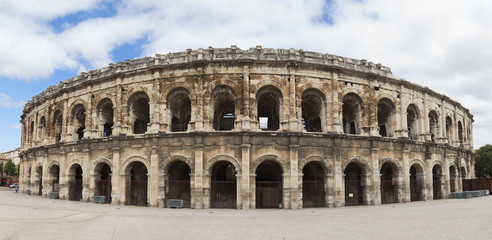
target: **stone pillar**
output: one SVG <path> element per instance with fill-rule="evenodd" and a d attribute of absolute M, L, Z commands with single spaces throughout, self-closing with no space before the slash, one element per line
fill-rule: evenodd
<path fill-rule="evenodd" d="M 338 94 L 339 89 L 338 84 L 338 73 L 334 72 L 332 72 L 332 97 L 331 101 L 332 105 L 331 108 L 331 117 L 332 121 L 331 122 L 333 127 L 332 131 L 336 133 L 343 133 L 342 104 L 340 101 L 339 103 Z"/>
<path fill-rule="evenodd" d="M 250 85 L 249 70 L 249 66 L 245 65 L 243 68 L 243 89 L 242 98 L 243 110 L 241 122 L 241 129 L 246 131 L 251 130 L 251 126 L 250 101 Z M 245 173 L 243 170 L 243 174 Z"/>
<path fill-rule="evenodd" d="M 332 208 L 335 207 L 335 200 L 336 198 L 334 188 L 335 190 L 335 184 L 334 177 L 335 175 L 331 173 L 327 173 L 329 174 L 325 174 L 324 180 L 325 200 L 325 206 L 328 207 Z"/>
<path fill-rule="evenodd" d="M 90 174 L 89 191 L 89 201 L 93 201 L 94 197 L 97 193 L 96 192 L 96 185 L 95 183 L 101 179 L 101 174 L 96 173 L 93 171 L 87 174 Z"/>
<path fill-rule="evenodd" d="M 401 182 L 403 186 L 403 194 L 404 194 L 403 198 L 403 202 L 411 202 L 411 198 L 410 177 L 410 167 L 411 169 L 409 155 L 410 154 L 410 150 L 405 148 L 402 152 L 402 172 L 400 175 L 402 176 L 402 180 Z"/>
<path fill-rule="evenodd" d="M 298 105 L 296 95 L 296 81 L 295 70 L 291 65 L 289 68 L 290 75 L 289 76 L 289 94 L 290 94 L 288 102 L 289 110 L 283 112 L 289 115 L 289 116 L 285 116 L 286 121 L 287 117 L 291 117 L 288 120 L 289 121 L 289 125 L 288 129 L 291 131 L 296 132 L 303 128 L 300 126 L 299 121 L 298 119 L 302 119 L 302 116 L 298 116 L 298 114 L 302 114 L 302 110 L 298 112 Z"/>
<path fill-rule="evenodd" d="M 241 146 L 241 173 L 240 182 L 242 184 L 238 188 L 238 199 L 241 199 L 241 204 L 236 206 L 241 206 L 241 209 L 245 209 L 254 208 L 251 202 L 251 197 L 252 193 L 250 187 L 251 182 L 250 179 L 250 152 L 251 144 L 246 144 L 245 142 L 249 142 L 249 136 L 243 136 L 243 144 Z M 242 196 L 239 198 L 239 194 Z"/>
<path fill-rule="evenodd" d="M 149 182 L 149 190 L 148 192 L 149 206 L 154 207 L 158 207 L 159 205 L 158 199 L 159 193 L 159 156 L 157 153 L 157 146 L 153 146 L 151 152 L 152 150 L 152 153 L 150 157 Z"/>
<path fill-rule="evenodd" d="M 82 175 L 83 181 L 82 180 L 83 186 L 82 193 L 82 197 L 81 201 L 86 201 L 86 202 L 90 201 L 90 184 L 89 184 L 91 180 L 90 171 L 91 164 L 90 163 L 90 149 L 83 149 L 82 152 L 82 166 L 83 171 Z"/>
<path fill-rule="evenodd" d="M 114 122 L 112 129 L 112 135 L 114 136 L 118 136 L 121 134 L 122 116 L 121 118 L 122 106 L 122 94 L 121 77 L 117 77 L 115 82 L 116 82 L 115 86 L 116 94 L 114 100 L 113 106 Z"/>
<path fill-rule="evenodd" d="M 299 209 L 302 205 L 302 198 L 299 198 L 300 193 L 299 186 L 299 172 L 300 174 L 298 167 L 298 156 L 299 146 L 294 144 L 297 144 L 297 138 L 295 137 L 291 137 L 290 154 L 289 153 L 290 159 L 290 171 L 289 176 L 290 174 L 290 187 L 289 185 L 290 191 L 290 209 Z"/>
<path fill-rule="evenodd" d="M 377 142 L 374 141 L 371 150 L 372 178 L 372 182 L 371 181 L 366 181 L 366 184 L 372 184 L 372 198 L 370 202 L 371 205 L 380 205 L 381 203 L 381 181 L 380 179 L 381 177 L 379 165 L 379 152 L 380 150 L 378 146 L 376 146 Z M 367 170 L 368 175 L 365 177 L 369 179 L 371 174 L 368 168 Z M 366 191 L 369 192 L 367 188 L 369 187 L 366 185 Z"/>
<path fill-rule="evenodd" d="M 345 205 L 345 198 L 344 173 L 344 169 L 342 169 L 342 161 L 340 143 L 341 145 L 341 139 L 339 138 L 335 138 L 334 157 L 334 176 L 332 186 L 333 184 L 334 190 L 334 207 L 341 207 Z"/>
<path fill-rule="evenodd" d="M 203 208 L 203 171 L 203 147 L 201 136 L 197 136 L 195 139 L 196 141 L 194 150 L 195 156 L 195 162 L 194 160 L 195 166 L 194 165 L 195 171 L 192 177 L 194 179 L 194 183 L 191 190 L 192 199 L 191 204 L 191 208 L 199 209 Z"/>
<path fill-rule="evenodd" d="M 120 143 L 115 141 L 115 145 L 112 149 L 112 161 L 113 165 L 111 181 L 112 189 L 111 196 L 112 200 L 112 204 L 116 205 L 119 204 L 124 204 L 124 198 L 125 190 L 122 182 L 126 180 L 125 179 L 124 176 L 120 175 L 121 171 L 120 152 L 120 148 L 116 146 Z"/>
<path fill-rule="evenodd" d="M 433 186 L 432 163 L 432 158 L 433 160 L 432 154 L 428 153 L 426 153 L 426 157 L 425 166 L 426 164 L 424 171 L 426 176 L 425 177 L 426 182 L 425 187 L 426 196 L 425 200 L 433 200 Z"/>

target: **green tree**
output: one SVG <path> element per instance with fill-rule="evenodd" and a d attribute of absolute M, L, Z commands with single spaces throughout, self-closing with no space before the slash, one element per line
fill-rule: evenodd
<path fill-rule="evenodd" d="M 0 162 L 0 175 L 4 174 L 3 173 L 3 169 L 4 163 L 2 162 Z"/>
<path fill-rule="evenodd" d="M 492 177 L 492 145 L 488 144 L 484 146 L 483 146 L 475 152 L 475 174 L 477 178 L 483 178 Z"/>
<path fill-rule="evenodd" d="M 13 163 L 11 159 L 10 159 L 5 163 L 4 168 L 4 173 L 8 176 L 15 176 L 16 172 L 16 167 L 14 163 Z"/>

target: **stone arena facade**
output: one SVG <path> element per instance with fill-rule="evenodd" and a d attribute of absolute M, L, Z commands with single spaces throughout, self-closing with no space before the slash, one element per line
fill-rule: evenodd
<path fill-rule="evenodd" d="M 181 199 L 186 208 L 234 208 L 238 209 L 277 208 L 338 207 L 350 205 L 370 205 L 446 198 L 450 192 L 462 190 L 461 180 L 474 176 L 472 129 L 473 115 L 457 102 L 430 89 L 393 77 L 390 68 L 371 62 L 294 49 L 267 49 L 260 46 L 246 50 L 234 47 L 190 50 L 125 61 L 85 73 L 50 87 L 27 103 L 21 116 L 22 138 L 20 173 L 20 191 L 28 194 L 80 201 L 93 201 L 102 195 L 108 203 L 160 207 L 167 207 L 168 199 Z"/>

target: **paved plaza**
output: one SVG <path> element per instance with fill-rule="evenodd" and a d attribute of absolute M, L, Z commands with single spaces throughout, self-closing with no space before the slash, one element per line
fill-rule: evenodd
<path fill-rule="evenodd" d="M 14 193 L 12 189 L 0 188 L 0 240 L 23 239 L 490 239 L 492 235 L 492 196 L 466 200 L 443 200 L 374 206 L 293 210 L 247 210 L 213 209 L 202 210 L 186 209 L 169 209 L 125 206 L 56 200 Z"/>

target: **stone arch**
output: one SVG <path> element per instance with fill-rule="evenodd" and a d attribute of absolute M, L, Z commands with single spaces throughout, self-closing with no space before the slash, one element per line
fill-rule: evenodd
<path fill-rule="evenodd" d="M 326 107 L 325 105 L 326 99 L 325 95 L 318 89 L 314 88 L 309 88 L 304 91 L 301 96 L 301 112 L 302 122 L 306 131 L 311 132 L 322 132 L 324 124 L 326 113 L 325 115 Z"/>
<path fill-rule="evenodd" d="M 275 88 L 280 92 L 281 98 L 286 96 L 290 96 L 288 94 L 288 90 L 285 83 L 279 81 L 273 80 L 269 79 L 271 80 L 268 80 L 260 81 L 256 86 L 252 85 L 250 90 L 252 91 L 250 92 L 255 92 L 255 99 L 258 100 L 258 92 L 263 88 L 270 86 Z"/>
<path fill-rule="evenodd" d="M 173 156 L 169 156 L 162 160 L 161 161 L 159 165 L 160 170 L 166 173 L 168 172 L 169 168 L 172 164 L 173 162 L 178 161 L 182 161 L 187 164 L 191 171 L 191 174 L 195 173 L 194 172 L 194 163 L 192 160 L 185 156 L 181 155 L 171 155 Z"/>
<path fill-rule="evenodd" d="M 320 155 L 311 155 L 304 158 L 299 162 L 298 169 L 302 170 L 308 163 L 313 162 L 317 162 L 321 163 L 321 165 L 326 174 L 331 174 L 333 173 L 333 169 L 331 164 L 326 157 L 324 157 Z"/>
<path fill-rule="evenodd" d="M 342 108 L 341 106 L 342 113 L 343 131 L 347 134 L 360 134 L 362 125 L 364 120 L 364 102 L 362 98 L 357 93 L 353 92 L 349 92 L 343 96 L 342 101 Z"/>
<path fill-rule="evenodd" d="M 149 100 L 149 103 L 153 101 L 153 94 L 149 94 L 149 93 L 153 92 L 146 87 L 140 86 L 133 86 L 130 88 L 125 90 L 123 95 L 122 104 L 128 104 L 129 100 L 136 94 L 140 92 L 142 92 L 146 94 Z"/>
<path fill-rule="evenodd" d="M 70 113 L 72 112 L 73 108 L 80 104 L 81 105 L 87 110 L 88 109 L 88 105 L 87 102 L 81 99 L 77 99 L 71 103 L 69 107 L 69 109 L 68 107 Z"/>
<path fill-rule="evenodd" d="M 169 99 L 169 94 L 175 90 L 175 89 L 182 88 L 186 89 L 189 93 L 190 100 L 196 99 L 196 92 L 195 92 L 193 87 L 188 84 L 184 82 L 173 82 L 173 83 L 166 85 L 162 91 L 161 98 L 161 102 L 163 102 L 165 106 L 166 104 L 167 106 L 167 102 Z"/>
<path fill-rule="evenodd" d="M 394 130 L 395 130 L 397 125 L 396 120 L 396 106 L 394 101 L 390 98 L 384 96 L 379 99 L 377 103 L 377 120 L 379 131 L 379 135 L 386 137 L 393 137 Z"/>
<path fill-rule="evenodd" d="M 420 168 L 417 170 L 422 170 L 420 171 L 425 172 L 425 164 L 422 160 L 418 159 L 415 159 L 411 160 L 409 165 L 410 167 L 414 165 L 418 166 Z"/>
<path fill-rule="evenodd" d="M 127 158 L 122 165 L 120 172 L 121 175 L 127 174 L 131 174 L 130 173 L 131 168 L 129 166 L 136 162 L 140 162 L 144 164 L 147 169 L 148 172 L 150 172 L 150 162 L 145 158 L 141 156 L 132 156 L 128 158 Z"/>
<path fill-rule="evenodd" d="M 406 125 L 408 132 L 408 137 L 411 139 L 417 140 L 418 134 L 420 134 L 421 129 L 420 122 L 421 115 L 421 111 L 415 103 L 412 103 L 408 104 L 405 111 L 406 115 Z"/>
<path fill-rule="evenodd" d="M 283 96 L 285 96 L 282 92 L 277 86 L 271 85 L 265 85 L 257 90 L 256 95 L 256 101 L 255 103 L 256 111 L 255 111 L 260 130 L 261 129 L 275 131 L 280 129 L 280 124 L 283 118 Z"/>
<path fill-rule="evenodd" d="M 302 96 L 305 92 L 311 89 L 319 91 L 319 92 L 326 100 L 326 95 L 327 97 L 330 93 L 331 92 L 326 89 L 330 89 L 328 88 L 332 86 L 325 86 L 322 84 L 320 83 L 308 82 L 304 84 L 299 88 L 298 89 L 296 95 L 298 98 Z"/>
<path fill-rule="evenodd" d="M 113 128 L 115 118 L 114 117 L 114 110 L 115 108 L 113 99 L 111 98 L 103 97 L 105 98 L 102 98 L 97 102 L 95 107 L 96 111 L 96 117 L 95 126 L 96 124 L 101 132 L 101 129 L 104 137 L 111 136 L 112 134 L 112 126 Z"/>
<path fill-rule="evenodd" d="M 66 176 L 74 175 L 75 173 L 75 169 L 73 169 L 73 168 L 75 164 L 79 165 L 82 169 L 82 170 L 84 169 L 83 166 L 82 161 L 78 160 L 72 160 L 65 171 Z"/>
<path fill-rule="evenodd" d="M 241 166 L 238 160 L 232 156 L 230 155 L 223 154 L 219 154 L 210 158 L 205 164 L 205 165 L 204 169 L 206 173 L 210 173 L 212 170 L 212 169 L 216 163 L 222 161 L 226 161 L 232 164 L 235 168 L 238 174 L 240 174 L 242 171 Z"/>
<path fill-rule="evenodd" d="M 289 167 L 287 162 L 279 157 L 278 155 L 274 154 L 264 154 L 257 158 L 250 166 L 250 172 L 251 174 L 255 174 L 257 167 L 263 162 L 269 160 L 273 161 L 279 164 L 281 167 L 284 174 L 289 172 Z"/>
<path fill-rule="evenodd" d="M 51 167 L 54 167 L 52 166 L 57 165 L 59 168 L 61 166 L 59 162 L 60 161 L 55 160 L 54 161 L 50 161 L 49 165 L 48 163 L 48 168 L 46 169 L 51 169 Z"/>
<path fill-rule="evenodd" d="M 385 163 L 389 163 L 395 166 L 398 174 L 402 173 L 403 171 L 402 167 L 400 163 L 401 162 L 396 159 L 390 158 L 380 158 L 379 161 L 379 168 L 380 170 Z"/>
<path fill-rule="evenodd" d="M 191 118 L 193 111 L 191 94 L 189 90 L 185 88 L 181 87 L 177 87 L 172 89 L 167 96 L 166 103 L 166 108 L 169 110 L 171 123 L 171 131 L 174 132 L 187 131 L 189 123 L 191 122 Z"/>
<path fill-rule="evenodd" d="M 107 158 L 100 158 L 92 162 L 92 173 L 97 173 L 99 171 L 103 164 L 107 164 L 110 168 L 112 170 L 113 170 L 113 166 L 112 161 Z"/>
<path fill-rule="evenodd" d="M 431 136 L 431 140 L 432 142 L 436 142 L 436 138 L 437 136 L 440 132 L 440 120 L 439 122 L 440 116 L 438 110 L 434 109 L 433 109 L 428 112 L 429 123 L 429 129 Z"/>
<path fill-rule="evenodd" d="M 370 174 L 372 170 L 371 170 L 370 166 L 367 162 L 367 161 L 363 159 L 364 158 L 357 156 L 353 156 L 355 157 L 350 157 L 343 161 L 342 166 L 342 170 L 344 171 L 349 164 L 353 162 L 354 163 L 360 167 L 364 175 L 365 174 Z"/>
<path fill-rule="evenodd" d="M 235 120 L 239 114 L 240 105 L 237 96 L 237 94 L 234 89 L 227 85 L 217 85 L 212 91 L 210 95 L 210 102 L 211 110 L 209 114 L 209 119 L 211 119 L 214 130 L 230 130 L 234 129 L 235 125 Z"/>

